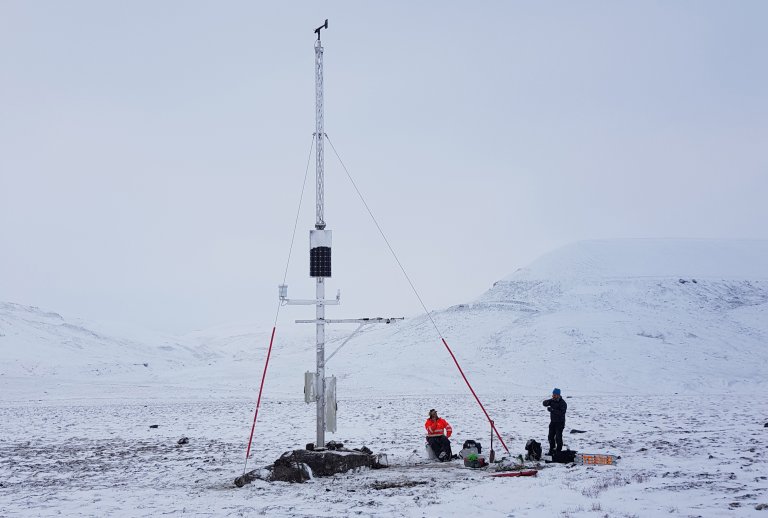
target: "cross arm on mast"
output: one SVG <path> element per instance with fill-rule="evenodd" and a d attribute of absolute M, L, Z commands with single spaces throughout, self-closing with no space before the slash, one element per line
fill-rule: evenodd
<path fill-rule="evenodd" d="M 287 285 L 283 284 L 279 286 L 279 298 L 281 305 L 340 305 L 340 290 L 338 290 L 335 299 L 289 299 L 287 296 Z"/>
<path fill-rule="evenodd" d="M 383 323 L 387 324 L 395 322 L 400 320 L 404 320 L 404 317 L 391 317 L 387 318 L 381 317 L 377 317 L 373 318 L 344 319 L 322 319 L 323 322 L 329 324 L 347 323 L 370 324 Z M 317 323 L 320 321 L 314 318 L 313 320 L 296 320 L 295 323 Z"/>
<path fill-rule="evenodd" d="M 282 302 L 287 305 L 321 305 L 325 306 L 330 305 L 340 305 L 340 300 L 336 299 L 312 300 L 308 299 L 287 299 Z M 322 319 L 326 322 L 329 320 Z"/>

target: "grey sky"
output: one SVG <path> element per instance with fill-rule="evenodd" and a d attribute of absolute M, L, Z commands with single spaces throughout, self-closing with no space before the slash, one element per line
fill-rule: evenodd
<path fill-rule="evenodd" d="M 430 310 L 470 300 L 501 278 L 553 248 L 578 239 L 622 237 L 768 238 L 768 95 L 766 2 L 272 2 L 33 2 L 4 0 L 0 8 L 0 298 L 94 320 L 117 321 L 175 332 L 236 320 L 271 326 L 314 126 L 313 32 L 325 20 L 326 129 Z M 328 311 L 331 318 L 412 315 L 420 308 L 330 150 L 326 145 L 326 221 L 334 233 L 334 276 L 327 291 L 342 290 L 342 306 Z M 291 297 L 310 298 L 315 290 L 308 276 L 308 231 L 314 223 L 314 171 L 312 167 L 288 279 Z M 291 308 L 285 318 L 311 318 L 312 310 Z"/>

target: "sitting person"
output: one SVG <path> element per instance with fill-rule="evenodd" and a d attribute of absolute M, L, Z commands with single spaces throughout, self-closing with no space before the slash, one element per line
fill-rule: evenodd
<path fill-rule="evenodd" d="M 452 456 L 451 445 L 449 439 L 452 433 L 452 429 L 449 423 L 444 418 L 439 418 L 435 409 L 429 410 L 429 417 L 426 422 L 425 426 L 427 433 L 427 441 L 435 455 L 441 461 L 450 461 Z"/>

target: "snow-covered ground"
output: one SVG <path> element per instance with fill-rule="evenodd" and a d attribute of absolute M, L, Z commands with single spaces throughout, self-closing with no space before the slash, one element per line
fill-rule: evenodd
<path fill-rule="evenodd" d="M 474 301 L 388 325 L 372 326 L 350 340 L 328 364 L 328 374 L 338 377 L 339 431 L 328 438 L 386 453 L 392 466 L 296 485 L 258 482 L 236 490 L 232 481 L 243 472 L 246 445 L 271 329 L 234 324 L 173 337 L 84 322 L 41 309 L 0 302 L 0 515 L 156 516 L 162 514 L 310 516 L 679 516 L 768 515 L 767 478 L 768 406 L 763 395 L 768 387 L 768 242 L 760 241 L 663 240 L 584 241 L 556 251 L 501 280 Z M 566 434 L 566 444 L 581 452 L 621 455 L 617 467 L 545 466 L 536 478 L 491 479 L 486 471 L 424 463 L 422 429 L 427 409 L 434 407 L 455 426 L 457 443 L 470 438 L 489 443 L 488 423 L 467 390 L 439 337 L 445 337 L 515 456 L 530 437 L 545 443 L 548 418 L 541 403 L 553 386 L 560 386 L 569 404 L 567 428 L 586 430 L 586 434 Z M 282 452 L 314 441 L 314 407 L 301 401 L 304 371 L 314 369 L 313 329 L 291 322 L 309 317 L 307 308 L 284 307 L 281 315 L 248 469 L 272 463 Z M 328 355 L 337 349 L 355 328 L 329 328 Z M 328 309 L 329 318 L 350 318 L 343 306 Z"/>
<path fill-rule="evenodd" d="M 366 445 L 388 455 L 391 468 L 350 473 L 300 484 L 255 482 L 237 490 L 232 480 L 242 473 L 252 403 L 246 401 L 142 402 L 30 403 L 4 404 L 0 409 L 0 515 L 158 516 L 168 514 L 223 516 L 569 516 L 573 517 L 672 516 L 728 516 L 766 516 L 755 507 L 768 501 L 768 430 L 762 426 L 768 408 L 762 396 L 590 396 L 569 398 L 568 429 L 579 428 L 586 434 L 565 434 L 565 443 L 578 451 L 621 455 L 618 465 L 597 467 L 546 465 L 536 478 L 491 478 L 486 470 L 463 469 L 457 460 L 449 464 L 424 463 L 422 427 L 426 410 L 436 406 L 456 429 L 454 444 L 469 438 L 480 439 L 487 449 L 489 433 L 474 402 L 462 395 L 396 399 L 346 399 L 340 403 L 339 433 L 333 438 L 355 447 Z M 279 454 L 313 438 L 313 408 L 300 401 L 271 400 L 263 404 L 249 469 L 273 462 Z M 512 452 L 522 452 L 526 438 L 545 439 L 548 418 L 539 397 L 506 396 L 485 401 Z M 183 435 L 189 438 L 189 444 L 176 444 Z"/>

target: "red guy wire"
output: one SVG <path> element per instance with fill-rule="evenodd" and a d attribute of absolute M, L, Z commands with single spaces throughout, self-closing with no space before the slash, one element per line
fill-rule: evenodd
<path fill-rule="evenodd" d="M 499 440 L 502 444 L 507 453 L 510 453 L 500 434 L 499 433 L 496 428 L 494 422 L 490 417 L 488 413 L 479 399 L 464 373 L 456 358 L 454 354 L 448 345 L 445 339 L 441 337 L 441 339 L 446 348 L 453 359 L 460 373 L 480 407 L 485 414 L 492 428 Z"/>
<path fill-rule="evenodd" d="M 265 379 L 269 362 L 274 338 L 276 329 L 276 327 L 273 327 L 267 356 L 261 381 L 257 402 L 255 413 L 249 439 L 248 444 L 246 455 L 246 465 L 249 455 L 250 451 L 256 422 L 260 406 L 260 403 Z"/>

